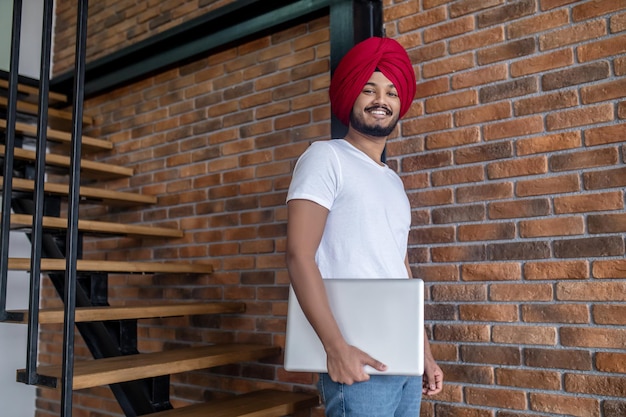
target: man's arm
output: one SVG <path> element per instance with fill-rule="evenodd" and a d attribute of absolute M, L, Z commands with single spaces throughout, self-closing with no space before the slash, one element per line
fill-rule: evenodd
<path fill-rule="evenodd" d="M 430 396 L 437 394 L 442 391 L 443 385 L 443 372 L 436 362 L 432 353 L 429 341 L 425 329 L 424 330 L 424 364 L 423 387 L 423 394 Z M 407 269 L 409 278 L 413 278 L 408 257 L 408 253 L 405 259 L 405 265 Z"/>
<path fill-rule="evenodd" d="M 304 313 L 319 337 L 326 351 L 328 372 L 333 381 L 349 384 L 354 382 L 368 380 L 369 376 L 364 372 L 364 366 L 368 365 L 380 371 L 385 371 L 385 365 L 356 348 L 347 344 L 331 312 L 320 272 L 315 261 L 315 255 L 321 241 L 328 214 L 327 209 L 309 200 L 295 199 L 288 202 L 288 214 L 286 260 L 290 279 L 296 295 Z"/>

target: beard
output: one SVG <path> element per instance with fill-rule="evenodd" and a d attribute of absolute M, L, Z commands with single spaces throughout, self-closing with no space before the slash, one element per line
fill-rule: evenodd
<path fill-rule="evenodd" d="M 398 122 L 398 117 L 393 118 L 387 126 L 383 126 L 376 124 L 368 125 L 363 119 L 361 114 L 358 118 L 354 110 L 350 115 L 350 123 L 353 128 L 357 131 L 365 135 L 377 137 L 386 137 L 390 135 L 395 128 Z M 370 111 L 374 109 L 381 108 L 386 110 L 391 115 L 391 111 L 383 107 L 377 106 L 373 106 L 365 109 L 365 111 Z"/>

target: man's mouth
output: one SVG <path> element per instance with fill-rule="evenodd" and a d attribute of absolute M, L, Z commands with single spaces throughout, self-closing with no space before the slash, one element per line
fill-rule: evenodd
<path fill-rule="evenodd" d="M 367 108 L 366 107 L 365 111 L 373 114 L 373 115 L 386 116 L 391 116 L 393 112 L 389 109 L 381 106 L 372 106 Z"/>

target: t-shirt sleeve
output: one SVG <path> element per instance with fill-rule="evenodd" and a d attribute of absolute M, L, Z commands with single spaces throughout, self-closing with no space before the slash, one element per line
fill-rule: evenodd
<path fill-rule="evenodd" d="M 340 185 L 341 174 L 339 160 L 331 145 L 325 141 L 321 142 L 314 142 L 301 156 L 296 164 L 287 196 L 287 202 L 294 199 L 303 199 L 312 201 L 330 210 L 337 195 Z"/>

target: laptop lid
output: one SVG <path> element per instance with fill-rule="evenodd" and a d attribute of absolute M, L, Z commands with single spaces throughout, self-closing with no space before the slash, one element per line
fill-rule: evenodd
<path fill-rule="evenodd" d="M 419 279 L 325 279 L 324 281 L 331 309 L 342 333 L 348 343 L 357 347 L 388 366 L 387 371 L 381 372 L 366 366 L 366 372 L 370 374 L 411 375 L 423 375 L 424 331 L 423 313 L 424 307 L 423 281 Z M 290 285 L 284 360 L 284 367 L 287 371 L 300 372 L 327 372 L 326 355 L 320 340 L 302 311 L 293 290 Z"/>

